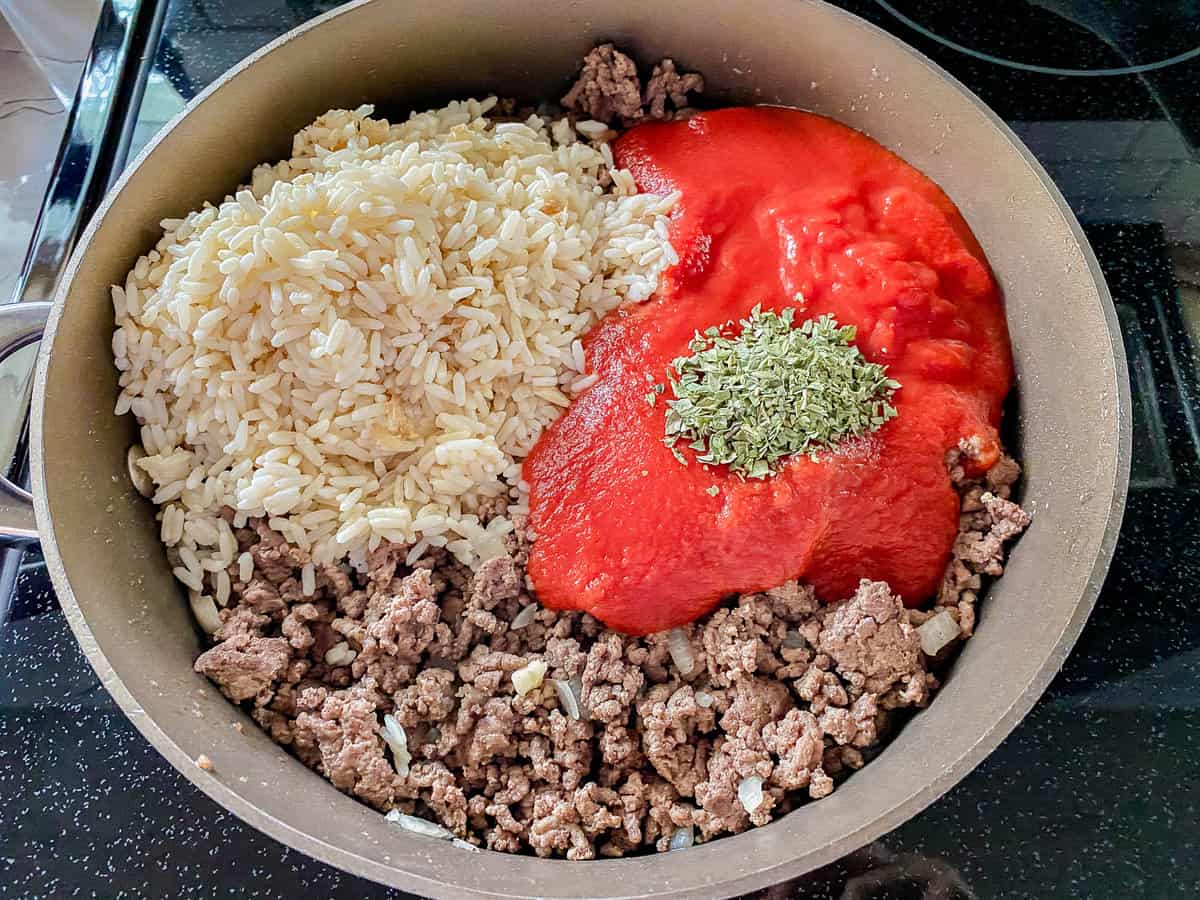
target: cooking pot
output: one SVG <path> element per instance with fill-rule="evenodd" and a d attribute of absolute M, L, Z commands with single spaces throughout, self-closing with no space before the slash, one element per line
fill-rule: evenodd
<path fill-rule="evenodd" d="M 251 56 L 206 90 L 145 149 L 107 198 L 79 243 L 54 304 L 0 307 L 1 341 L 9 350 L 36 337 L 46 316 L 32 409 L 31 460 L 36 529 L 25 491 L 0 482 L 0 522 L 9 541 L 40 540 L 56 590 L 73 630 L 103 683 L 145 737 L 202 791 L 251 824 L 297 849 L 360 876 L 435 897 L 724 897 L 793 877 L 847 854 L 907 820 L 956 783 L 1011 731 L 1052 679 L 1088 617 L 1110 559 L 1124 506 L 1130 449 L 1129 392 L 1125 359 L 1112 302 L 1080 227 L 1045 172 L 1001 120 L 948 74 L 886 33 L 825 3 L 775 0 L 657 4 L 631 0 L 414 3 L 364 0 L 305 24 Z M 329 108 L 372 103 L 392 115 L 467 95 L 496 94 L 531 101 L 561 96 L 588 49 L 611 39 L 646 63 L 667 55 L 707 77 L 706 105 L 778 103 L 814 110 L 859 128 L 934 178 L 957 203 L 985 249 L 1004 292 L 1018 372 L 1009 446 L 1026 467 L 1021 498 L 1034 520 L 982 607 L 981 620 L 932 705 L 912 718 L 876 759 L 821 802 L 806 805 L 768 826 L 673 854 L 575 863 L 467 850 L 399 830 L 288 755 L 191 668 L 203 644 L 159 542 L 153 507 L 133 489 L 126 474 L 126 449 L 137 439 L 133 421 L 112 415 L 118 388 L 109 345 L 114 321 L 108 290 L 159 237 L 158 222 L 230 193 L 258 162 L 287 157 L 292 134 Z M 212 772 L 196 767 L 200 753 L 214 761 Z"/>

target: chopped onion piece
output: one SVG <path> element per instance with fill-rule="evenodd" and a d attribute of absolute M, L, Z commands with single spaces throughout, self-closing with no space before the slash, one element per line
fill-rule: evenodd
<path fill-rule="evenodd" d="M 960 627 L 948 610 L 943 610 L 917 628 L 920 638 L 921 648 L 924 653 L 930 656 L 934 656 L 960 635 Z"/>
<path fill-rule="evenodd" d="M 590 119 L 575 122 L 575 128 L 577 132 L 590 139 L 597 140 L 602 140 L 609 132 L 608 124 Z"/>
<path fill-rule="evenodd" d="M 574 695 L 578 700 L 578 704 L 580 712 L 582 718 L 586 719 L 589 714 L 584 698 L 582 680 L 582 672 L 570 678 L 568 682 Z"/>
<path fill-rule="evenodd" d="M 513 619 L 509 626 L 510 630 L 519 630 L 524 628 L 533 622 L 539 610 L 539 606 L 535 602 L 522 608 Z"/>
<path fill-rule="evenodd" d="M 380 730 L 380 734 L 391 749 L 397 774 L 401 776 L 408 776 L 411 759 L 411 755 L 408 749 L 408 740 L 406 732 L 400 723 L 390 714 L 386 714 L 383 718 L 383 726 Z"/>
<path fill-rule="evenodd" d="M 405 814 L 394 808 L 386 814 L 385 818 L 390 822 L 399 826 L 404 830 L 430 837 L 445 840 L 452 840 L 456 837 L 451 831 L 438 824 L 422 818 Z"/>
<path fill-rule="evenodd" d="M 147 471 L 137 465 L 138 461 L 146 457 L 147 453 L 140 444 L 132 444 L 127 451 L 127 467 L 129 476 L 136 490 L 144 497 L 152 497 L 156 491 L 153 480 Z"/>
<path fill-rule="evenodd" d="M 712 706 L 715 700 L 715 698 L 709 693 L 702 691 L 697 691 L 695 694 L 696 703 L 703 708 L 707 708 Z"/>
<path fill-rule="evenodd" d="M 195 619 L 205 633 L 212 634 L 220 628 L 221 622 L 214 599 L 209 595 L 193 590 L 189 590 L 189 603 Z"/>
<path fill-rule="evenodd" d="M 739 783 L 737 791 L 739 800 L 747 813 L 752 813 L 763 803 L 763 779 L 759 776 L 749 776 Z"/>
<path fill-rule="evenodd" d="M 695 667 L 695 662 L 690 641 L 686 633 L 682 628 L 677 627 L 667 631 L 667 643 L 669 652 L 674 663 L 682 675 L 689 675 Z"/>
<path fill-rule="evenodd" d="M 573 685 L 570 681 L 562 679 L 551 679 L 552 683 L 564 712 L 574 720 L 579 720 L 581 717 L 580 704 Z"/>
<path fill-rule="evenodd" d="M 678 828 L 673 832 L 669 841 L 668 850 L 672 851 L 690 848 L 694 845 L 694 831 L 692 826 Z"/>
<path fill-rule="evenodd" d="M 544 660 L 533 660 L 525 666 L 513 672 L 511 677 L 515 690 L 519 696 L 523 696 L 541 685 L 548 667 Z"/>
<path fill-rule="evenodd" d="M 348 642 L 342 641 L 330 648 L 326 653 L 324 658 L 327 665 L 334 666 L 340 666 L 349 665 L 357 657 L 357 652 L 350 648 Z"/>

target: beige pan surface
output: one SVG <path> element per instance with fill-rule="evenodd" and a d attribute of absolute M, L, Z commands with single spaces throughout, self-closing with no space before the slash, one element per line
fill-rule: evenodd
<path fill-rule="evenodd" d="M 957 782 L 1017 724 L 1057 671 L 1089 613 L 1109 562 L 1124 502 L 1129 452 L 1128 381 L 1111 301 L 1078 225 L 1041 168 L 1000 121 L 958 83 L 892 37 L 826 4 L 793 0 L 697 0 L 687 3 L 444 0 L 428 4 L 367 0 L 308 24 L 257 53 L 204 93 L 142 154 L 99 212 L 74 256 L 42 347 L 35 400 L 33 444 L 37 515 L 50 572 L 75 632 L 103 682 L 142 733 L 198 787 L 248 822 L 299 850 L 362 876 L 422 894 L 444 897 L 718 897 L 740 893 L 808 871 L 857 848 L 909 818 Z M 1023 500 L 1036 517 L 983 608 L 982 623 L 934 704 L 911 721 L 881 756 L 830 796 L 767 827 L 678 853 L 625 860 L 569 863 L 461 850 L 399 831 L 287 755 L 190 668 L 201 644 L 158 541 L 152 507 L 126 483 L 124 459 L 135 430 L 111 415 L 117 387 L 108 345 L 113 321 L 108 289 L 157 238 L 156 222 L 228 193 L 257 162 L 286 156 L 292 133 L 330 107 L 376 102 L 386 111 L 422 107 L 451 97 L 494 92 L 532 100 L 559 97 L 589 47 L 613 39 L 645 61 L 669 55 L 709 79 L 708 104 L 776 102 L 812 109 L 861 129 L 936 179 L 961 208 L 986 250 L 1005 293 L 1019 377 L 1016 451 L 1027 469 Z M 216 763 L 210 775 L 191 762 L 203 752 Z"/>

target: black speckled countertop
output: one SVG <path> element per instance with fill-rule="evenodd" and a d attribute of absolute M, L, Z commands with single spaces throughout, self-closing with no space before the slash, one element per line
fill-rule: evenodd
<path fill-rule="evenodd" d="M 941 800 L 872 847 L 810 879 L 764 892 L 772 897 L 1064 897 L 1099 898 L 1200 896 L 1200 783 L 1194 762 L 1200 755 L 1200 533 L 1200 445 L 1196 344 L 1200 336 L 1200 101 L 1200 4 L 1183 0 L 923 0 L 852 0 L 841 4 L 914 44 L 963 80 L 1015 128 L 1053 175 L 1089 233 L 1118 306 L 1134 383 L 1135 427 L 1133 478 L 1125 524 L 1108 581 L 1095 612 L 1060 675 L 1028 718 L 991 757 Z M 37 554 L 9 555 L 0 569 L 0 897 L 402 897 L 302 856 L 245 826 L 187 783 L 133 729 L 98 683 L 72 638 Z M 150 40 L 144 92 L 124 111 L 126 140 L 117 162 L 141 145 L 194 94 L 249 51 L 336 3 L 307 0 L 162 0 L 141 18 Z"/>

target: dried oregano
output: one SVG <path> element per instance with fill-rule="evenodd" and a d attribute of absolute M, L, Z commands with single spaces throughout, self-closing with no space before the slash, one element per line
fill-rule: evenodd
<path fill-rule="evenodd" d="M 676 445 L 683 440 L 702 464 L 728 464 L 733 472 L 749 478 L 763 478 L 776 471 L 779 459 L 803 452 L 813 455 L 846 439 L 872 432 L 897 414 L 889 401 L 899 383 L 887 377 L 885 365 L 867 362 L 852 343 L 856 333 L 854 326 L 840 326 L 829 314 L 793 327 L 794 309 L 766 313 L 756 306 L 737 334 L 715 326 L 695 335 L 689 345 L 690 355 L 675 358 L 667 372 L 675 398 L 667 400 L 664 441 L 682 463 L 687 459 Z M 646 398 L 653 405 L 653 390 Z"/>

